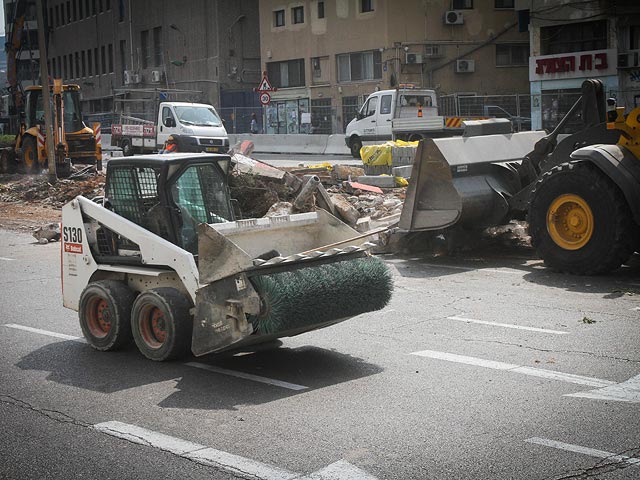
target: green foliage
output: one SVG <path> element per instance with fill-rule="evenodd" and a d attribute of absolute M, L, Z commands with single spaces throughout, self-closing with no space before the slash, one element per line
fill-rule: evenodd
<path fill-rule="evenodd" d="M 9 147 L 14 145 L 15 141 L 15 135 L 0 135 L 0 148 Z"/>
<path fill-rule="evenodd" d="M 262 314 L 248 318 L 260 334 L 275 333 L 341 319 L 381 309 L 389 302 L 393 288 L 393 281 L 389 270 L 382 261 L 374 257 L 364 258 L 339 262 L 252 278 L 252 282 L 263 300 L 264 306 Z"/>

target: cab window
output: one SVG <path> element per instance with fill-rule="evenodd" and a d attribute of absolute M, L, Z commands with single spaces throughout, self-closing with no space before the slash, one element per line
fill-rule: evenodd
<path fill-rule="evenodd" d="M 164 106 L 162 112 L 162 120 L 164 127 L 168 127 L 167 123 L 167 119 L 169 118 L 173 120 L 173 125 L 175 125 L 175 119 L 173 114 L 170 108 L 166 106 Z"/>
<path fill-rule="evenodd" d="M 383 95 L 381 98 L 380 110 L 380 114 L 390 114 L 391 112 L 392 99 L 392 95 Z"/>
<path fill-rule="evenodd" d="M 373 97 L 368 100 L 363 109 L 363 115 L 364 117 L 368 117 L 374 115 L 376 112 L 378 101 L 378 97 Z"/>

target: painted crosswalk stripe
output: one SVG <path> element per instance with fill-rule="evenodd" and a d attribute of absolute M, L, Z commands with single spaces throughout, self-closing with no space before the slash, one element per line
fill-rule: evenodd
<path fill-rule="evenodd" d="M 605 451 L 590 448 L 537 437 L 533 437 L 525 440 L 527 442 L 544 446 L 572 452 L 623 463 L 627 463 L 634 466 L 640 466 L 640 458 L 636 458 Z"/>
<path fill-rule="evenodd" d="M 68 335 L 50 331 L 40 329 L 26 326 L 14 324 L 4 324 L 5 327 L 16 329 L 39 334 L 56 338 L 81 342 L 85 342 L 84 338 L 75 336 Z"/>
<path fill-rule="evenodd" d="M 562 335 L 567 334 L 570 332 L 550 329 L 546 329 L 537 327 L 531 327 L 495 322 L 479 320 L 462 317 L 455 316 L 451 316 L 446 319 L 469 323 L 479 324 L 500 327 L 530 331 L 551 334 Z"/>
<path fill-rule="evenodd" d="M 230 370 L 215 366 L 196 362 L 188 362 L 184 364 L 188 366 L 235 377 L 280 387 L 296 391 L 305 390 L 309 388 L 305 386 L 278 380 L 238 371 Z"/>
<path fill-rule="evenodd" d="M 334 463 L 322 469 L 305 476 L 271 465 L 175 437 L 164 434 L 133 425 L 115 421 L 111 421 L 97 424 L 92 427 L 97 431 L 138 444 L 162 450 L 193 461 L 197 463 L 221 469 L 243 478 L 263 480 L 291 480 L 295 479 L 324 480 L 376 480 L 374 477 L 343 460 Z"/>
<path fill-rule="evenodd" d="M 301 385 L 261 376 L 243 372 L 226 369 L 206 364 L 195 362 L 186 362 L 184 365 L 220 374 L 231 376 L 278 387 L 296 391 L 306 390 L 308 387 Z M 86 340 L 82 337 L 73 336 L 36 328 L 14 324 L 4 324 L 5 327 L 11 328 L 61 339 L 86 343 Z"/>
<path fill-rule="evenodd" d="M 562 381 L 571 383 L 599 388 L 615 385 L 617 383 L 606 380 L 583 376 L 553 371 L 489 360 L 430 350 L 424 350 L 411 353 L 412 355 L 458 363 L 505 371 L 543 378 Z"/>

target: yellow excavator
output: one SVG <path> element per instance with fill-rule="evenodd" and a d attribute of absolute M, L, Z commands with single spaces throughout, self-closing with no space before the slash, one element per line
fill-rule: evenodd
<path fill-rule="evenodd" d="M 96 133 L 83 122 L 79 99 L 80 87 L 74 84 L 63 85 L 62 79 L 56 79 L 51 86 L 56 172 L 59 177 L 69 176 L 71 164 L 77 163 L 97 166 L 101 169 L 101 147 L 96 142 Z M 44 112 L 42 86 L 30 86 L 25 89 L 25 105 L 24 119 L 16 136 L 15 146 L 5 149 L 1 153 L 0 167 L 3 173 L 38 173 L 48 167 L 48 157 L 45 143 Z"/>

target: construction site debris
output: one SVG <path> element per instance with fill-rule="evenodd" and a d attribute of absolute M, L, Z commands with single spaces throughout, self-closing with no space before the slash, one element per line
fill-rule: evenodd
<path fill-rule="evenodd" d="M 313 197 L 314 193 L 317 189 L 320 184 L 319 178 L 315 175 L 305 175 L 305 182 L 294 200 L 293 205 L 294 209 L 298 211 L 302 211 L 309 202 L 313 201 Z"/>
<path fill-rule="evenodd" d="M 358 177 L 358 183 L 385 188 L 393 188 L 396 186 L 395 177 L 387 175 L 378 175 L 374 176 L 370 175 L 367 175 Z"/>
<path fill-rule="evenodd" d="M 383 193 L 382 189 L 376 186 L 364 184 L 365 183 L 355 182 L 347 182 L 348 186 L 349 186 L 355 194 L 357 190 L 358 190 L 371 192 L 380 194 L 384 194 Z"/>
<path fill-rule="evenodd" d="M 354 179 L 364 175 L 365 173 L 364 168 L 353 166 L 337 164 L 333 168 L 333 175 L 336 181 L 341 181 Z"/>
<path fill-rule="evenodd" d="M 54 241 L 58 241 L 60 238 L 60 227 L 58 223 L 51 223 L 36 228 L 33 233 L 33 237 L 37 239 L 39 243 L 44 244 Z"/>
<path fill-rule="evenodd" d="M 272 217 L 276 216 L 289 215 L 293 213 L 293 205 L 289 202 L 277 202 L 271 206 L 267 212 L 263 217 Z"/>
<path fill-rule="evenodd" d="M 335 194 L 331 195 L 331 199 L 340 217 L 347 223 L 352 226 L 355 226 L 360 216 L 358 211 L 343 195 Z"/>

